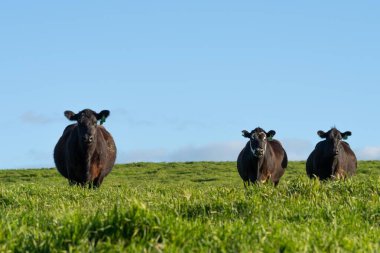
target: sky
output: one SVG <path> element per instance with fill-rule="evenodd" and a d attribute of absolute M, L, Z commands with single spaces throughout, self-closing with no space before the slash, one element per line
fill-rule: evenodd
<path fill-rule="evenodd" d="M 190 161 L 234 161 L 247 141 L 241 135 L 242 130 L 251 130 L 259 126 L 268 131 L 273 129 L 287 152 L 290 160 L 305 160 L 320 139 L 317 135 L 318 130 L 328 131 L 334 125 L 341 131 L 352 131 L 348 141 L 359 160 L 380 160 L 380 139 L 376 132 L 380 124 L 379 109 L 380 81 L 380 1 L 228 1 L 218 0 L 168 1 L 6 1 L 0 2 L 0 105 L 3 113 L 0 119 L 0 169 L 54 167 L 53 150 L 65 127 L 72 123 L 63 116 L 66 109 L 77 112 L 87 108 L 97 111 L 108 109 L 111 113 L 104 125 L 113 136 L 118 150 L 116 163 Z"/>

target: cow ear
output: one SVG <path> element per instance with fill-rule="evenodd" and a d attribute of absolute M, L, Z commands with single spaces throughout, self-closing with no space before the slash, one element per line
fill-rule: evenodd
<path fill-rule="evenodd" d="M 108 110 L 102 110 L 101 112 L 96 115 L 97 120 L 100 120 L 100 125 L 101 125 L 105 122 L 106 118 L 110 115 L 110 111 Z"/>
<path fill-rule="evenodd" d="M 250 138 L 251 135 L 250 134 L 247 130 L 243 130 L 242 132 L 242 136 L 246 138 Z"/>
<path fill-rule="evenodd" d="M 326 138 L 327 136 L 325 132 L 321 130 L 320 129 L 317 133 L 319 137 L 320 136 L 322 138 Z"/>
<path fill-rule="evenodd" d="M 271 141 L 276 133 L 274 130 L 271 130 L 267 133 L 267 137 L 269 141 L 270 140 Z"/>
<path fill-rule="evenodd" d="M 77 119 L 77 115 L 73 112 L 68 110 L 64 112 L 65 117 L 70 120 L 72 121 L 76 121 Z"/>
<path fill-rule="evenodd" d="M 102 110 L 101 112 L 96 115 L 97 120 L 100 120 L 104 118 L 104 119 L 108 117 L 110 115 L 110 111 L 108 110 Z"/>
<path fill-rule="evenodd" d="M 347 136 L 351 136 L 353 134 L 349 131 L 347 131 L 341 134 L 343 139 L 345 140 L 349 137 Z"/>

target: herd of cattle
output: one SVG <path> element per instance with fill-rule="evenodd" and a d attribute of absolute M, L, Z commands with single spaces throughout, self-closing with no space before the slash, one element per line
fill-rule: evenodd
<path fill-rule="evenodd" d="M 238 156 L 237 165 L 238 171 L 245 184 L 249 184 L 259 181 L 263 182 L 270 180 L 277 185 L 287 166 L 288 161 L 286 152 L 279 141 L 272 138 L 277 133 L 273 130 L 266 132 L 261 128 L 258 127 L 250 132 L 243 130 L 243 136 L 250 139 Z M 355 173 L 357 166 L 357 160 L 355 155 L 348 143 L 344 141 L 347 137 L 351 135 L 349 131 L 342 133 L 334 127 L 327 132 L 319 131 L 316 133 L 325 140 L 319 142 L 309 156 L 306 162 L 306 173 L 311 178 L 318 178 L 322 180 L 330 178 L 344 178 Z"/>
<path fill-rule="evenodd" d="M 61 175 L 68 179 L 70 184 L 94 187 L 99 187 L 104 179 L 111 171 L 116 159 L 116 147 L 112 136 L 102 125 L 110 113 L 107 109 L 97 113 L 89 109 L 85 109 L 76 114 L 70 110 L 63 113 L 69 120 L 77 122 L 66 127 L 54 150 L 54 160 L 57 168 Z M 271 181 L 277 185 L 287 166 L 288 162 L 286 151 L 278 140 L 272 139 L 276 133 L 273 129 L 268 132 L 258 127 L 250 132 L 243 130 L 243 136 L 250 139 L 237 157 L 237 166 L 238 172 L 245 185 L 257 182 Z M 311 178 L 318 178 L 322 180 L 330 178 L 344 178 L 355 173 L 357 166 L 356 156 L 345 139 L 352 134 L 348 131 L 343 133 L 333 127 L 329 132 L 317 131 L 318 135 L 325 140 L 319 142 L 309 156 L 306 162 L 306 173 Z"/>

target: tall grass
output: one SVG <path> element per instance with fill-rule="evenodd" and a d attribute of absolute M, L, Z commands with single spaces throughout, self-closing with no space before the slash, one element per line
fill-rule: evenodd
<path fill-rule="evenodd" d="M 343 181 L 320 182 L 306 178 L 304 162 L 291 162 L 278 187 L 268 184 L 259 184 L 245 189 L 236 171 L 236 163 L 231 162 L 161 163 L 142 163 L 117 165 L 104 182 L 100 189 L 94 190 L 72 187 L 53 169 L 0 171 L 0 252 L 11 252 L 171 252 L 380 252 L 380 161 L 359 162 L 358 174 L 353 178 Z"/>

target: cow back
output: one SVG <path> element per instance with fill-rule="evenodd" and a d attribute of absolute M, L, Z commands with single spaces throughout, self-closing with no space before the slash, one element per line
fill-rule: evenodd
<path fill-rule="evenodd" d="M 278 140 L 272 140 L 268 142 L 267 153 L 261 169 L 261 181 L 265 181 L 269 179 L 277 184 L 284 173 L 288 163 L 288 160 L 286 152 L 281 144 Z"/>
<path fill-rule="evenodd" d="M 114 165 L 116 157 L 116 146 L 114 142 L 113 138 L 109 132 L 102 126 L 98 126 L 97 131 L 98 144 L 94 153 L 93 160 L 91 163 L 91 181 L 100 176 L 106 176 L 111 170 Z"/>
<path fill-rule="evenodd" d="M 341 167 L 344 168 L 344 173 L 350 176 L 354 174 L 355 174 L 357 166 L 357 159 L 353 151 L 347 142 L 343 142 L 341 143 L 344 151 L 343 153 L 344 155 L 341 159 L 340 164 L 341 162 Z"/>
<path fill-rule="evenodd" d="M 70 138 L 71 135 L 75 128 L 76 124 L 72 124 L 67 126 L 64 130 L 62 135 L 58 141 L 54 149 L 54 159 L 57 169 L 61 175 L 67 178 L 69 177 L 68 172 L 65 165 L 65 156 L 66 158 L 68 152 L 67 147 L 67 143 Z"/>
<path fill-rule="evenodd" d="M 255 170 L 257 166 L 254 162 L 254 158 L 252 155 L 249 144 L 249 140 L 246 145 L 241 151 L 239 154 L 237 161 L 237 166 L 238 172 L 240 176 L 245 182 L 250 180 L 253 182 L 257 180 L 257 176 L 255 172 Z"/>

